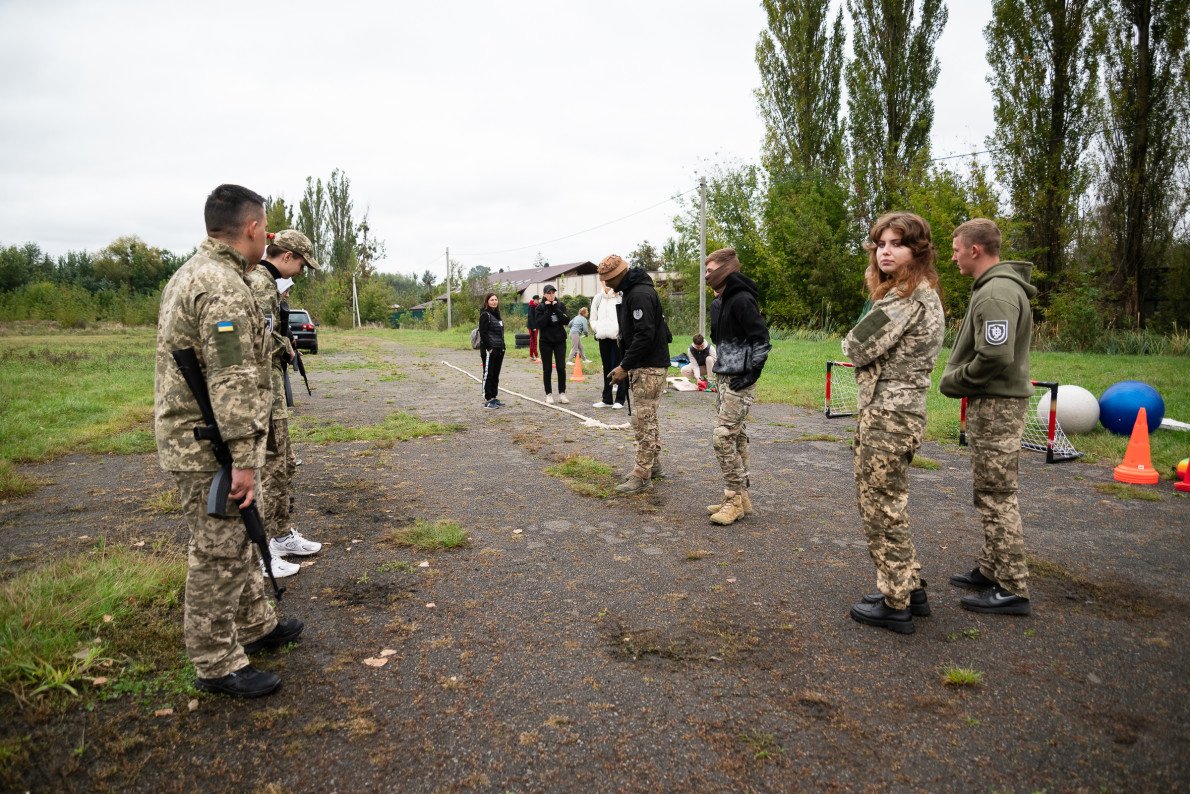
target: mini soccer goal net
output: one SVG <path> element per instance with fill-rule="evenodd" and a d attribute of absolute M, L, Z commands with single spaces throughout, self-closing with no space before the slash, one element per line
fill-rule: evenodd
<path fill-rule="evenodd" d="M 1076 459 L 1081 456 L 1062 429 L 1057 418 L 1058 383 L 1033 381 L 1035 391 L 1029 401 L 1024 432 L 1022 438 L 1022 448 L 1045 453 L 1047 464 Z M 853 363 L 827 360 L 824 413 L 827 418 L 850 416 L 857 413 L 857 392 Z M 966 427 L 967 400 L 963 397 L 960 407 L 960 424 L 959 443 L 965 446 L 967 442 Z M 1044 421 L 1038 417 L 1038 404 L 1048 393 L 1049 409 Z"/>
<path fill-rule="evenodd" d="M 1035 393 L 1029 398 L 1021 444 L 1022 448 L 1045 453 L 1047 463 L 1054 463 L 1076 459 L 1082 455 L 1073 445 L 1062 429 L 1057 417 L 1058 393 L 1058 383 L 1037 381 L 1032 381 Z M 967 398 L 963 398 L 960 407 L 960 426 L 959 441 L 960 445 L 967 445 L 966 424 Z M 1048 413 L 1042 417 L 1038 417 L 1038 405 L 1046 395 L 1049 395 Z"/>

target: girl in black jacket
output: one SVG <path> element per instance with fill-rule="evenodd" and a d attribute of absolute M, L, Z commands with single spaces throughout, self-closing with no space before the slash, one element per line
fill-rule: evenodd
<path fill-rule="evenodd" d="M 551 383 L 551 369 L 556 370 L 558 385 L 558 402 L 569 403 L 566 393 L 565 370 L 565 358 L 567 329 L 571 319 L 564 304 L 557 299 L 557 290 L 553 285 L 547 285 L 543 291 L 543 302 L 537 306 L 535 317 L 539 334 L 539 347 L 543 371 L 543 380 L 547 403 L 553 404 L 554 400 Z"/>
<path fill-rule="evenodd" d="M 479 324 L 480 349 L 483 372 L 482 384 L 486 408 L 496 409 L 505 406 L 498 398 L 499 377 L 505 352 L 504 325 L 499 309 L 499 296 L 494 293 L 488 293 L 485 297 L 480 313 Z"/>

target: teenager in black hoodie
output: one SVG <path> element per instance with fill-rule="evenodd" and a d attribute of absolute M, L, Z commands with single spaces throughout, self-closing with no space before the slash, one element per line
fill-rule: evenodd
<path fill-rule="evenodd" d="M 494 293 L 488 293 L 485 297 L 479 320 L 480 351 L 483 364 L 483 375 L 482 379 L 485 407 L 493 409 L 503 407 L 503 403 L 498 398 L 499 378 L 505 351 L 504 326 L 499 309 L 499 297 Z"/>
<path fill-rule="evenodd" d="M 558 401 L 563 404 L 570 402 L 566 396 L 565 367 L 565 358 L 567 330 L 571 318 L 567 312 L 565 305 L 557 299 L 557 289 L 552 285 L 547 285 L 543 291 L 543 302 L 535 309 L 535 319 L 539 334 L 539 346 L 543 371 L 543 380 L 547 403 L 553 404 L 551 377 L 551 368 L 556 369 L 558 385 Z"/>
<path fill-rule="evenodd" d="M 771 349 L 768 331 L 758 305 L 758 289 L 756 283 L 739 273 L 740 263 L 734 248 L 724 248 L 711 253 L 706 259 L 706 280 L 717 295 L 718 311 L 712 311 L 711 335 L 719 353 L 713 370 L 716 375 L 719 401 L 716 425 L 713 434 L 714 448 L 725 478 L 724 502 L 709 508 L 712 523 L 728 525 L 753 511 L 749 493 L 747 418 L 750 407 L 755 401 L 756 384 Z"/>

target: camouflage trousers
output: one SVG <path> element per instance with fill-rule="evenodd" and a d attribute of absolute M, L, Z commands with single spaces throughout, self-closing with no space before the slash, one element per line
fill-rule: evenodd
<path fill-rule="evenodd" d="M 718 412 L 713 435 L 713 446 L 724 477 L 726 489 L 738 492 L 749 487 L 749 464 L 748 437 L 746 433 L 746 422 L 750 408 L 755 401 L 756 383 L 740 391 L 733 390 L 730 385 L 731 376 L 721 376 L 717 378 L 718 402 Z"/>
<path fill-rule="evenodd" d="M 854 442 L 854 467 L 858 505 L 871 557 L 876 567 L 877 585 L 890 609 L 903 609 L 908 606 L 911 592 L 920 586 L 920 567 L 911 535 L 908 508 L 909 484 L 909 468 L 924 432 L 924 417 L 878 408 L 865 408 L 860 411 Z"/>
<path fill-rule="evenodd" d="M 287 533 L 290 511 L 290 485 L 296 466 L 289 439 L 287 418 L 274 418 L 270 423 L 266 447 L 266 459 L 260 475 L 262 490 L 259 507 L 267 536 L 279 537 Z"/>
<path fill-rule="evenodd" d="M 649 368 L 630 370 L 630 396 L 632 413 L 631 422 L 634 431 L 635 461 L 633 476 L 647 481 L 651 478 L 654 467 L 660 464 L 660 443 L 658 417 L 659 402 L 665 383 L 665 368 Z"/>
<path fill-rule="evenodd" d="M 1028 402 L 1027 398 L 975 397 L 968 400 L 967 417 L 967 436 L 972 460 L 974 503 L 981 516 L 984 532 L 984 542 L 978 558 L 979 568 L 984 575 L 997 581 L 1006 591 L 1028 599 L 1028 573 L 1018 497 L 1021 441 Z"/>
<path fill-rule="evenodd" d="M 266 598 L 262 573 L 256 556 L 234 504 L 229 506 L 230 518 L 219 518 L 207 516 L 206 501 L 213 472 L 173 472 L 178 484 L 180 501 L 190 529 L 184 609 L 184 639 L 187 653 L 200 678 L 218 678 L 239 669 L 249 663 L 241 645 L 257 639 L 272 631 L 277 622 L 273 606 Z"/>

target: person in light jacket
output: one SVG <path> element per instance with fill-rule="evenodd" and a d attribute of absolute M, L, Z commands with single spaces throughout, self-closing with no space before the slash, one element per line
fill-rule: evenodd
<path fill-rule="evenodd" d="M 591 323 L 595 339 L 598 341 L 603 370 L 603 391 L 601 400 L 593 404 L 594 408 L 609 408 L 622 409 L 625 403 L 627 391 L 627 385 L 624 381 L 615 386 L 615 397 L 613 403 L 613 385 L 608 378 L 609 373 L 620 363 L 621 351 L 618 343 L 619 335 L 618 308 L 622 299 L 621 293 L 604 283 L 594 297 L 591 306 Z"/>
<path fill-rule="evenodd" d="M 581 336 L 589 335 L 591 330 L 588 318 L 588 309 L 583 306 L 569 324 L 569 332 L 571 349 L 567 360 L 571 361 L 578 357 L 582 359 L 583 363 L 589 363 L 590 359 L 586 357 L 581 341 Z"/>

